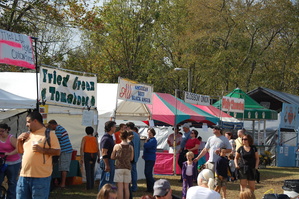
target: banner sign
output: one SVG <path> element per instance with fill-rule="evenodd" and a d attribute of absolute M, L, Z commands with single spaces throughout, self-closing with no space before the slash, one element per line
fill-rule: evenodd
<path fill-rule="evenodd" d="M 280 122 L 280 128 L 293 129 L 297 129 L 298 127 L 298 120 L 299 122 L 298 113 L 298 106 L 290 104 L 284 103 L 283 102 L 282 110 L 280 114 L 281 121 Z"/>
<path fill-rule="evenodd" d="M 3 30 L 0 29 L 0 63 L 1 63 L 18 66 L 27 68 L 31 69 L 35 69 L 34 56 L 33 54 L 32 41 L 31 37 L 21 34 L 19 34 Z"/>
<path fill-rule="evenodd" d="M 41 96 L 43 101 L 52 102 L 57 104 L 68 105 L 79 107 L 96 107 L 96 95 L 97 77 L 89 77 L 76 75 L 72 74 L 56 69 L 41 67 L 40 72 L 40 84 Z"/>
<path fill-rule="evenodd" d="M 210 104 L 210 96 L 205 95 L 201 95 L 189 92 L 187 92 L 185 91 L 184 101 L 191 104 L 202 105 L 209 106 Z"/>
<path fill-rule="evenodd" d="M 146 104 L 151 104 L 152 102 L 152 87 L 148 85 L 140 84 L 130 80 L 122 78 L 119 78 L 118 90 L 117 97 L 119 99 L 123 99 L 121 100 L 136 102 Z"/>
<path fill-rule="evenodd" d="M 244 113 L 244 99 L 236 98 L 231 97 L 223 96 L 222 101 L 222 111 L 233 112 L 240 113 Z"/>

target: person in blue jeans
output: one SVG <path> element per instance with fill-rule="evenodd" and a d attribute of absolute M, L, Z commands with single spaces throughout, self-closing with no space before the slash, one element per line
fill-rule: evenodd
<path fill-rule="evenodd" d="M 114 184 L 114 176 L 115 168 L 114 163 L 115 161 L 111 159 L 111 155 L 115 144 L 112 136 L 114 132 L 115 134 L 116 128 L 116 123 L 113 121 L 107 121 L 105 124 L 105 133 L 101 139 L 100 144 L 100 150 L 102 155 L 102 159 L 100 160 L 101 176 L 99 187 L 99 191 L 106 183 Z M 106 179 L 107 172 L 111 173 L 109 179 Z"/>
<path fill-rule="evenodd" d="M 22 159 L 22 164 L 20 174 L 17 185 L 16 192 L 16 199 L 48 199 L 50 191 L 51 176 L 53 169 L 52 160 L 52 156 L 60 155 L 60 146 L 57 137 L 54 132 L 50 132 L 48 141 L 50 141 L 50 145 L 47 141 L 46 133 L 46 129 L 43 123 L 43 118 L 41 114 L 37 111 L 32 111 L 26 118 L 26 125 L 30 131 L 30 133 L 25 132 L 18 136 L 17 141 L 17 147 L 18 153 L 23 154 Z"/>
<path fill-rule="evenodd" d="M 153 128 L 149 128 L 147 132 L 148 134 L 148 138 L 145 142 L 144 144 L 144 148 L 143 159 L 145 160 L 145 164 L 144 173 L 146 178 L 147 190 L 145 191 L 149 192 L 153 192 L 154 181 L 153 174 L 153 170 L 156 158 L 156 154 L 157 142 L 156 138 L 154 137 L 156 134 L 155 130 Z"/>
<path fill-rule="evenodd" d="M 138 129 L 136 128 L 134 123 L 132 122 L 128 122 L 127 124 L 126 122 L 127 130 L 128 131 L 132 131 L 133 133 L 133 140 L 129 143 L 133 146 L 134 150 L 134 158 L 132 162 L 131 161 L 131 166 L 132 166 L 131 170 L 132 186 L 130 187 L 130 191 L 135 192 L 136 192 L 138 187 L 137 184 L 138 175 L 137 170 L 137 164 L 140 154 L 140 138 L 138 133 Z"/>
<path fill-rule="evenodd" d="M 0 152 L 5 154 L 1 155 L 1 157 L 6 159 L 6 165 L 7 165 L 6 169 L 4 164 L 0 169 L 0 183 L 1 185 L 6 175 L 8 182 L 7 199 L 15 199 L 16 197 L 16 191 L 17 179 L 19 175 L 19 172 L 21 164 L 21 158 L 19 154 L 17 153 L 16 144 L 17 141 L 15 137 L 10 134 L 9 135 L 10 127 L 6 124 L 0 124 Z"/>

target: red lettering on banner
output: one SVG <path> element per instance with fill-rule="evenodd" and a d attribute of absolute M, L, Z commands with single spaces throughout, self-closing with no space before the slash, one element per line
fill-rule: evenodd
<path fill-rule="evenodd" d="M 0 43 L 6 44 L 13 47 L 18 48 L 22 48 L 22 45 L 19 43 L 11 41 L 4 40 L 0 40 Z"/>
<path fill-rule="evenodd" d="M 222 101 L 222 109 L 226 111 L 244 111 L 244 103 L 242 102 L 235 102 L 235 100 L 230 98 L 223 98 Z"/>
<path fill-rule="evenodd" d="M 231 109 L 234 110 L 244 110 L 244 104 L 240 102 L 235 102 L 233 99 L 231 102 Z"/>
<path fill-rule="evenodd" d="M 222 108 L 226 110 L 230 110 L 230 101 L 228 99 L 224 98 L 222 100 Z"/>
<path fill-rule="evenodd" d="M 121 89 L 121 93 L 120 91 L 119 95 L 122 99 L 123 97 L 127 99 L 130 99 L 132 90 L 131 87 L 131 85 L 127 84 L 126 83 L 126 87 L 122 87 Z"/>

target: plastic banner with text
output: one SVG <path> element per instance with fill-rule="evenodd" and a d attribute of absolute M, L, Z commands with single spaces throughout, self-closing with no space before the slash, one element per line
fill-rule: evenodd
<path fill-rule="evenodd" d="M 244 99 L 236 98 L 231 97 L 223 96 L 222 101 L 222 111 L 233 112 L 240 113 L 244 113 Z"/>
<path fill-rule="evenodd" d="M 281 115 L 280 128 L 293 129 L 297 129 L 299 125 L 298 108 L 298 106 L 291 104 L 283 103 Z"/>
<path fill-rule="evenodd" d="M 35 69 L 35 64 L 32 45 L 32 38 L 23 34 L 19 34 L 0 29 L 0 63 L 28 68 L 31 69 Z"/>
<path fill-rule="evenodd" d="M 209 106 L 210 104 L 210 96 L 197 94 L 185 91 L 184 90 L 185 95 L 184 97 L 184 101 L 187 103 L 199 105 Z"/>
<path fill-rule="evenodd" d="M 126 79 L 119 77 L 118 91 L 117 96 L 118 99 L 123 99 L 121 100 L 136 102 L 146 104 L 151 104 L 152 102 L 152 86 L 147 85 L 143 84 L 138 84 L 138 83 L 128 79 Z"/>
<path fill-rule="evenodd" d="M 40 72 L 40 87 L 42 100 L 47 102 L 51 102 L 57 104 L 79 107 L 96 107 L 97 85 L 97 80 L 96 76 L 91 77 L 76 75 L 62 71 L 63 70 L 55 69 L 51 68 L 41 67 Z"/>

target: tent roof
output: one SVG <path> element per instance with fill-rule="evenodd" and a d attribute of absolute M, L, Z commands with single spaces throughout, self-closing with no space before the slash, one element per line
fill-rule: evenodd
<path fill-rule="evenodd" d="M 218 123 L 220 119 L 202 110 L 197 108 L 190 104 L 186 103 L 182 100 L 175 98 L 172 94 L 158 93 L 154 93 L 152 98 L 153 104 L 147 104 L 147 106 L 152 115 L 152 119 L 163 122 L 167 124 L 172 125 L 178 124 L 184 121 L 191 121 L 199 123 L 206 123 L 210 125 Z"/>
<path fill-rule="evenodd" d="M 36 104 L 36 100 L 30 99 L 13 94 L 4 90 L 0 89 L 0 108 L 3 109 L 30 109 L 35 108 Z"/>
<path fill-rule="evenodd" d="M 247 94 L 259 103 L 263 104 L 272 110 L 281 111 L 282 105 L 282 103 L 287 103 L 299 106 L 299 96 L 279 91 L 277 91 L 267 88 L 261 87 L 259 87 L 247 93 Z"/>
<path fill-rule="evenodd" d="M 276 120 L 277 118 L 277 112 L 273 110 L 268 109 L 264 107 L 257 102 L 239 88 L 235 88 L 232 92 L 225 96 L 237 98 L 244 99 L 244 114 L 240 113 L 228 113 L 232 116 L 239 119 L 255 120 L 264 119 L 271 119 Z M 213 106 L 214 106 L 221 109 L 222 100 L 220 100 L 213 104 Z"/>
<path fill-rule="evenodd" d="M 231 129 L 235 128 L 236 125 L 237 127 L 238 128 L 242 128 L 244 123 L 239 120 L 226 113 L 215 107 L 211 105 L 207 106 L 201 105 L 199 105 L 194 104 L 192 105 L 208 113 L 217 117 L 221 120 L 221 124 L 222 124 L 224 129 L 225 128 Z"/>

